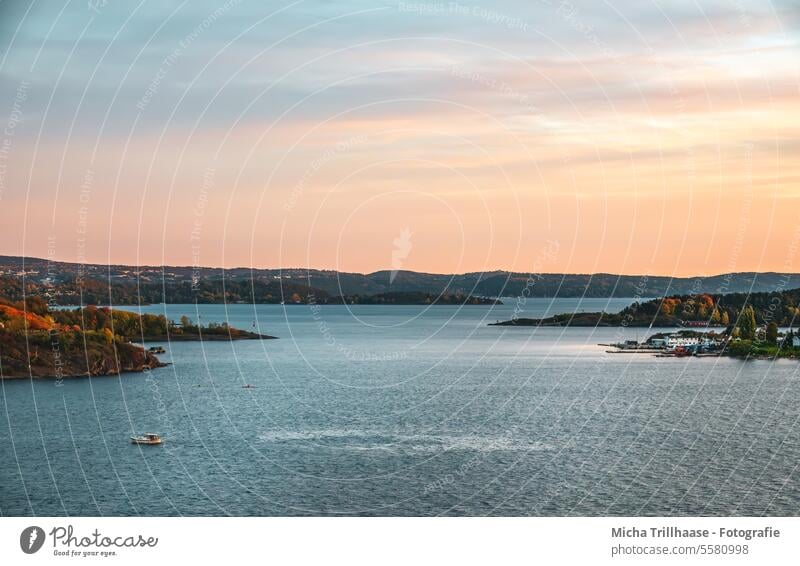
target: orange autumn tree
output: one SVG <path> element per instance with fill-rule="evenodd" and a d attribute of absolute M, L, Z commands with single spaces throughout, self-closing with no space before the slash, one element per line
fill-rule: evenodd
<path fill-rule="evenodd" d="M 678 298 L 671 297 L 669 298 L 665 298 L 662 302 L 661 310 L 664 315 L 674 315 L 676 311 L 681 304 L 681 300 Z"/>

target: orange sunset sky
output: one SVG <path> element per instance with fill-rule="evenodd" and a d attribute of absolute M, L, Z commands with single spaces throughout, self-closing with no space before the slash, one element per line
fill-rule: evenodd
<path fill-rule="evenodd" d="M 92 9 L 72 3 L 63 11 L 49 4 L 7 9 L 0 21 L 0 121 L 0 208 L 2 212 L 2 253 L 101 263 L 320 268 L 367 272 L 395 267 L 439 273 L 495 270 L 699 275 L 738 271 L 800 271 L 800 6 L 793 2 L 673 2 L 668 6 L 635 2 L 502 2 L 485 4 L 368 2 L 251 2 L 148 3 L 147 8 L 112 2 Z"/>

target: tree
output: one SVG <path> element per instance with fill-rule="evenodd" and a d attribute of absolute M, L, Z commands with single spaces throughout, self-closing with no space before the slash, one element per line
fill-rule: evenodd
<path fill-rule="evenodd" d="M 750 354 L 752 349 L 752 342 L 747 340 L 744 340 L 736 342 L 731 342 L 728 347 L 728 350 L 731 355 L 744 357 Z"/>
<path fill-rule="evenodd" d="M 9 332 L 22 334 L 26 331 L 25 319 L 21 316 L 10 318 L 5 324 L 5 325 Z"/>
<path fill-rule="evenodd" d="M 756 331 L 757 327 L 754 308 L 750 305 L 748 305 L 740 312 L 738 326 L 740 333 L 741 340 L 754 340 L 756 336 Z"/>
<path fill-rule="evenodd" d="M 778 326 L 774 321 L 769 323 L 766 329 L 766 341 L 770 344 L 777 344 L 778 332 Z"/>
<path fill-rule="evenodd" d="M 677 309 L 677 308 L 681 303 L 681 299 L 671 297 L 663 299 L 661 308 L 664 315 L 673 315 Z"/>
<path fill-rule="evenodd" d="M 191 326 L 191 320 L 188 316 L 184 315 L 180 318 L 181 327 L 182 326 L 183 328 L 187 328 Z"/>
<path fill-rule="evenodd" d="M 48 311 L 48 304 L 46 300 L 41 297 L 37 296 L 30 296 L 25 298 L 26 310 L 38 315 L 45 315 Z"/>

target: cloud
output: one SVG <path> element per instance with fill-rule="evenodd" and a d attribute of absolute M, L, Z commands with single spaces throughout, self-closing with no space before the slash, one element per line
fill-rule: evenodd
<path fill-rule="evenodd" d="M 367 195 L 409 186 L 432 191 L 467 207 L 470 190 L 454 172 L 504 198 L 516 191 L 532 201 L 547 192 L 584 201 L 670 198 L 665 207 L 680 205 L 691 177 L 699 191 L 714 192 L 722 168 L 730 186 L 774 187 L 776 198 L 794 198 L 798 172 L 800 19 L 796 2 L 725 1 L 656 3 L 561 0 L 432 3 L 233 0 L 229 3 L 209 1 L 143 3 L 72 2 L 65 5 L 2 3 L 0 44 L 7 48 L 0 69 L 0 117 L 8 114 L 21 81 L 30 85 L 15 135 L 3 196 L 15 229 L 22 228 L 28 184 L 37 203 L 58 198 L 67 209 L 75 203 L 75 189 L 88 168 L 97 169 L 96 201 L 113 217 L 112 190 L 126 209 L 137 210 L 155 194 L 174 192 L 176 203 L 195 194 L 198 172 L 213 162 L 222 193 L 243 195 L 232 211 L 244 220 L 258 197 L 269 190 L 269 201 L 284 203 L 312 163 L 339 141 L 363 137 L 366 141 L 328 161 L 310 180 L 302 202 L 306 205 L 358 170 L 357 180 L 337 191 L 343 209 L 355 207 Z M 747 177 L 740 148 L 752 142 L 758 159 Z M 52 229 L 71 238 L 71 219 Z M 168 209 L 155 233 L 170 232 Z M 778 166 L 768 157 L 777 148 L 783 158 Z"/>

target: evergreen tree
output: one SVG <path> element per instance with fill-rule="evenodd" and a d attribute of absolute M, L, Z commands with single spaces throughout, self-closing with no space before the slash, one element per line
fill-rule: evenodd
<path fill-rule="evenodd" d="M 754 309 L 751 305 L 746 305 L 739 315 L 738 329 L 739 327 L 740 332 L 739 334 L 742 340 L 754 340 L 756 336 L 756 330 L 757 326 Z"/>
<path fill-rule="evenodd" d="M 778 332 L 778 326 L 774 321 L 769 323 L 766 329 L 766 340 L 769 344 L 773 344 L 773 345 L 777 344 Z"/>

